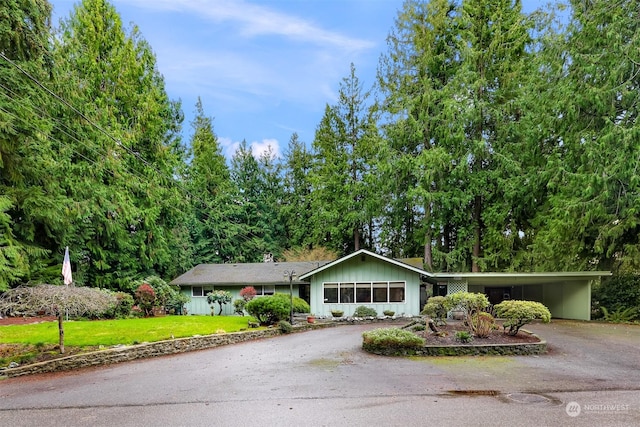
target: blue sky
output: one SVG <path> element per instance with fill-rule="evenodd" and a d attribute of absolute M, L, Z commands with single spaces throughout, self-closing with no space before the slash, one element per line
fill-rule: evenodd
<path fill-rule="evenodd" d="M 226 156 L 230 158 L 239 142 L 245 138 L 257 155 L 269 145 L 279 156 L 285 151 L 291 135 L 296 131 L 301 140 L 310 145 L 327 103 L 335 104 L 341 78 L 348 76 L 350 63 L 354 62 L 357 75 L 366 90 L 373 86 L 379 57 L 386 51 L 386 38 L 402 5 L 401 0 L 111 0 L 126 27 L 135 23 L 156 54 L 159 71 L 164 75 L 167 92 L 172 99 L 181 99 L 185 116 L 184 139 L 187 143 L 192 132 L 190 124 L 198 95 L 202 98 L 205 113 L 214 118 L 214 128 Z M 68 17 L 76 1 L 50 0 L 54 8 L 54 26 L 62 18 Z M 524 11 L 530 11 L 546 2 L 541 0 L 523 0 Z"/>

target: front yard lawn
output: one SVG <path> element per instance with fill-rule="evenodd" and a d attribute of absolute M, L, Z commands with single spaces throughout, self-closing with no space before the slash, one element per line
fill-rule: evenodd
<path fill-rule="evenodd" d="M 164 316 L 156 317 L 133 319 L 89 321 L 64 321 L 65 345 L 79 347 L 125 345 L 198 335 L 236 332 L 247 328 L 249 320 L 254 321 L 253 317 L 231 316 Z M 57 344 L 59 339 L 57 321 L 31 324 L 21 325 L 0 326 L 0 343 L 13 343 L 39 345 L 46 344 Z"/>

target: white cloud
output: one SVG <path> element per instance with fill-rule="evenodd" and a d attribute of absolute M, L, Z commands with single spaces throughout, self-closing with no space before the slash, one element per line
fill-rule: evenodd
<path fill-rule="evenodd" d="M 128 2 L 150 9 L 172 10 L 179 12 L 190 12 L 217 22 L 233 21 L 239 25 L 240 33 L 248 37 L 260 35 L 278 35 L 294 39 L 298 42 L 304 41 L 322 45 L 330 44 L 342 50 L 353 51 L 371 48 L 375 45 L 371 41 L 349 37 L 340 33 L 323 29 L 312 22 L 292 15 L 279 12 L 274 9 L 239 0 L 129 0 Z"/>
<path fill-rule="evenodd" d="M 252 141 L 249 145 L 254 158 L 258 159 L 262 154 L 266 153 L 270 149 L 273 154 L 277 157 L 281 157 L 281 151 L 279 143 L 276 139 L 268 138 L 259 141 Z M 218 143 L 219 143 L 223 154 L 227 159 L 231 159 L 238 149 L 240 145 L 240 141 L 234 141 L 230 138 L 226 137 L 218 137 Z"/>

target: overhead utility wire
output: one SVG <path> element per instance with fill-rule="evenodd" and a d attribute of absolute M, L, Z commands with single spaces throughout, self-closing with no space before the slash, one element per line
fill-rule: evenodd
<path fill-rule="evenodd" d="M 53 97 L 71 110 L 114 142 L 119 146 L 152 169 L 159 175 L 169 179 L 169 181 L 179 186 L 188 195 L 202 204 L 207 205 L 206 201 L 199 197 L 194 195 L 179 182 L 176 182 L 174 178 L 164 174 L 152 165 L 138 153 L 123 145 L 120 140 L 114 137 L 63 98 L 52 91 L 37 79 L 5 55 L 4 52 L 0 52 L 0 56 L 26 76 L 49 95 Z M 252 240 L 250 236 L 257 237 L 252 231 L 248 231 L 248 235 L 241 234 L 234 236 L 247 242 Z M 93 164 L 97 164 L 96 163 L 72 148 L 72 151 Z M 209 220 L 212 217 L 205 211 L 200 211 L 205 219 Z M 50 113 L 41 111 L 55 122 L 59 120 L 50 115 Z M 59 143 L 65 143 L 49 136 L 47 138 Z M 240 223 L 227 219 L 232 225 L 241 225 Z M 63 132 L 80 143 L 79 139 L 63 131 Z M 220 237 L 219 231 L 215 229 L 214 233 Z M 129 171 L 132 175 L 137 176 L 136 172 Z M 87 149 L 92 150 L 85 144 L 83 144 Z M 139 175 L 137 179 L 142 179 Z"/>

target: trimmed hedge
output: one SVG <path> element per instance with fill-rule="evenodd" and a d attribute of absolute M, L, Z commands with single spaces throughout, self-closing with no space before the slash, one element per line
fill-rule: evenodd
<path fill-rule="evenodd" d="M 379 328 L 369 331 L 363 332 L 363 349 L 378 354 L 386 354 L 390 355 L 401 354 L 405 354 L 408 352 L 417 351 L 423 348 L 425 344 L 425 340 L 412 332 L 397 328 Z"/>

